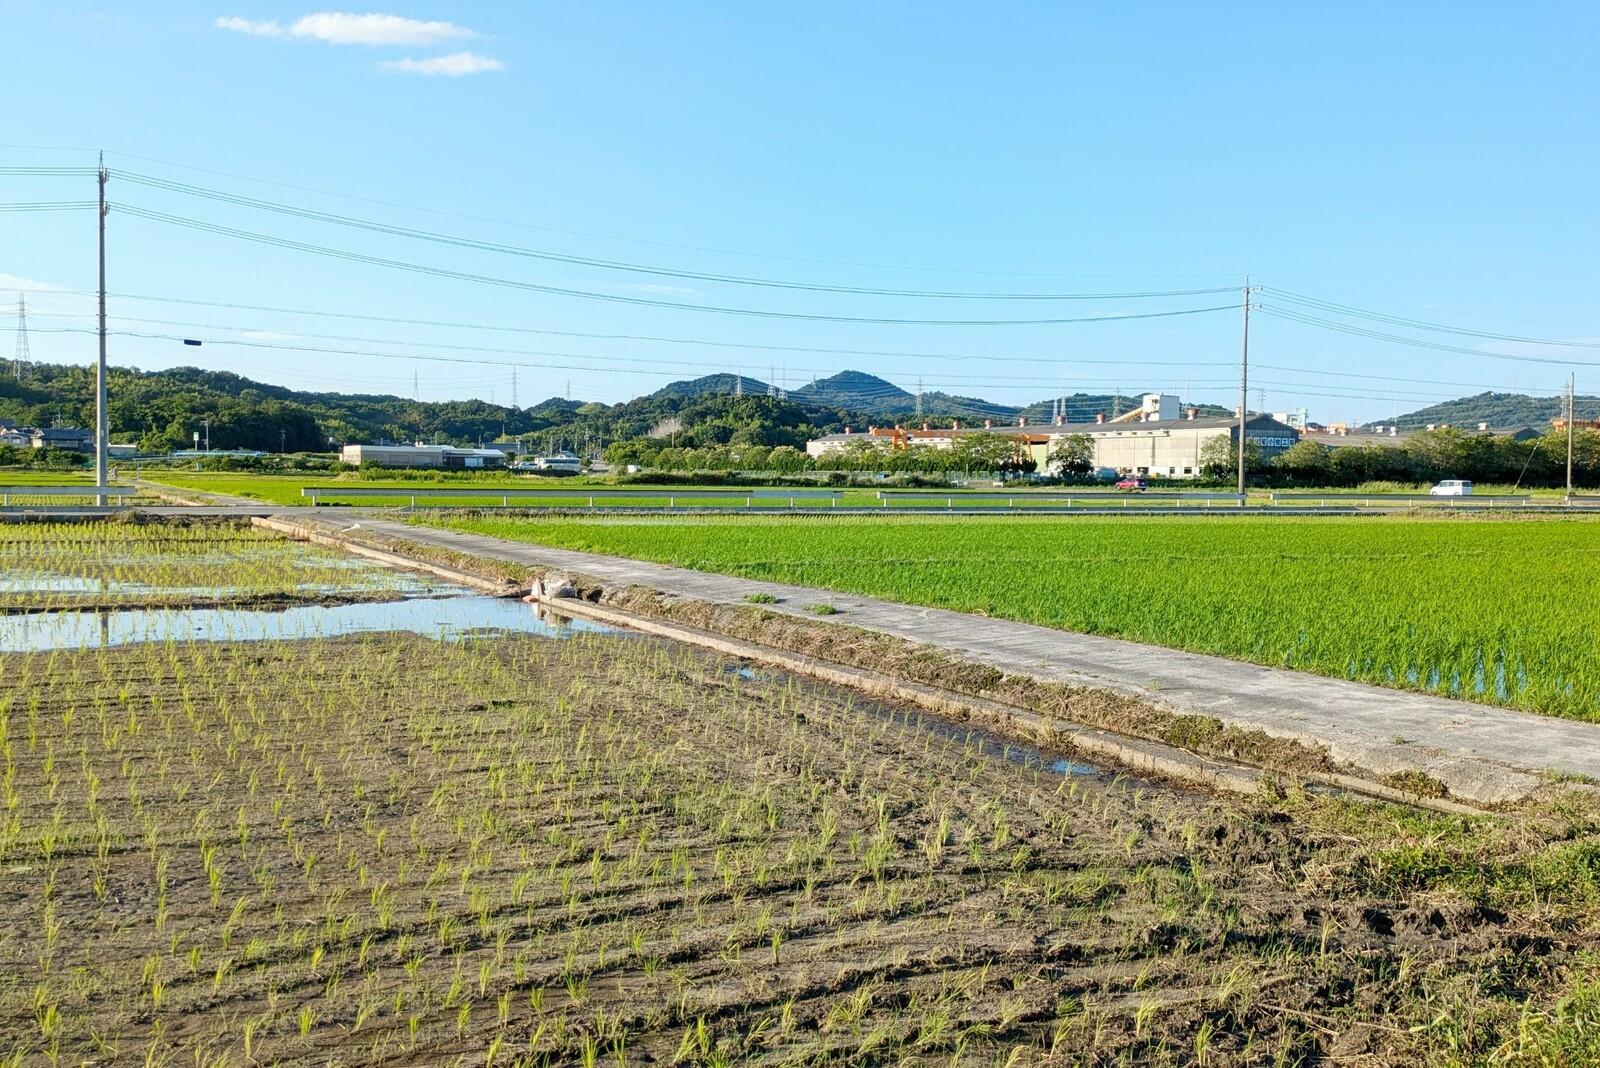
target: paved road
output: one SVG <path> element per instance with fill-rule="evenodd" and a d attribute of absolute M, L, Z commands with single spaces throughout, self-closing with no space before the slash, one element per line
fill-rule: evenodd
<path fill-rule="evenodd" d="M 926 643 L 1009 672 L 1126 692 L 1179 712 L 1205 714 L 1233 724 L 1327 748 L 1335 760 L 1381 775 L 1418 768 L 1446 783 L 1457 797 L 1493 803 L 1523 796 L 1543 783 L 1549 771 L 1600 778 L 1600 726 L 1492 707 L 1015 622 L 755 580 L 718 575 L 609 556 L 569 551 L 367 517 L 360 522 L 371 532 L 495 558 L 578 573 L 613 584 L 634 584 L 711 602 L 743 604 L 750 593 L 769 593 L 781 600 L 764 608 L 816 622 L 806 606 L 825 601 L 843 610 L 833 619 L 866 629 Z"/>

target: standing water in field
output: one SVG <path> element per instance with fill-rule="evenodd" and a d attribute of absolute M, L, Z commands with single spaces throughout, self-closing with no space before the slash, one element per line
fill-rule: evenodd
<path fill-rule="evenodd" d="M 444 639 L 485 632 L 534 633 L 557 637 L 591 625 L 549 625 L 522 603 L 466 593 L 450 583 L 234 525 L 26 524 L 0 529 L 0 652 L 99 648 L 143 642 L 245 641 L 330 638 L 353 633 L 385 631 L 409 632 Z"/>
<path fill-rule="evenodd" d="M 576 631 L 603 631 L 611 629 L 579 621 L 568 624 L 547 622 L 530 606 L 514 600 L 469 595 L 420 597 L 388 602 L 365 602 L 272 609 L 224 608 L 138 608 L 96 612 L 64 611 L 0 616 L 0 653 L 108 647 L 141 642 L 248 641 L 331 638 L 349 634 L 394 631 L 414 633 L 447 640 L 484 632 L 530 633 L 560 638 Z"/>

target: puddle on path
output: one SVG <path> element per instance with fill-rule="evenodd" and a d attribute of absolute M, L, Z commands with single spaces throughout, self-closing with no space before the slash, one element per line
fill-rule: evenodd
<path fill-rule="evenodd" d="M 558 621 L 541 618 L 534 606 L 502 598 L 470 595 L 418 598 L 398 601 L 273 609 L 206 608 L 176 609 L 146 608 L 94 612 L 66 611 L 0 616 L 0 652 L 11 652 L 101 648 L 140 642 L 243 641 L 326 638 L 358 633 L 405 631 L 449 641 L 482 632 L 530 633 L 559 639 L 579 631 L 607 632 L 613 629 L 581 621 Z"/>

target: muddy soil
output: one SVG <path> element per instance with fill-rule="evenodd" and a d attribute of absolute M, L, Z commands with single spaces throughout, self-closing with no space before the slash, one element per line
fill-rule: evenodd
<path fill-rule="evenodd" d="M 0 655 L 0 1058 L 308 1063 L 826 1063 L 1409 1064 L 1467 1062 L 1517 1041 L 1530 1010 L 1554 1015 L 1596 927 L 1567 908 L 1501 909 L 1442 872 L 1374 865 L 1375 820 L 1420 852 L 1461 825 L 1310 797 L 1229 803 L 1109 775 L 1057 774 L 1042 764 L 997 758 L 957 730 L 930 730 L 919 714 L 768 672 L 748 677 L 713 657 L 657 642 L 593 635 L 442 641 L 400 635 L 254 644 L 140 645 L 92 652 Z"/>

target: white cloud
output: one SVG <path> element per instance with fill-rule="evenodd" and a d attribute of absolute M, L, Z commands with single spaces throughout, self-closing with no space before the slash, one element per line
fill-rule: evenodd
<path fill-rule="evenodd" d="M 215 20 L 215 27 L 222 29 L 256 36 L 273 37 L 283 37 L 285 32 L 279 23 L 273 20 L 261 21 L 253 21 L 238 17 L 220 17 Z"/>
<path fill-rule="evenodd" d="M 451 40 L 477 36 L 471 30 L 448 21 L 436 20 L 426 21 L 379 13 L 357 14 L 338 12 L 318 12 L 301 17 L 289 29 L 290 36 L 312 39 L 337 44 L 359 44 L 372 46 L 397 45 L 432 45 Z"/>
<path fill-rule="evenodd" d="M 385 71 L 432 76 L 456 77 L 505 69 L 500 60 L 475 54 L 471 52 L 459 52 L 447 55 L 420 59 L 408 57 L 379 64 L 380 68 Z"/>
<path fill-rule="evenodd" d="M 62 287 L 12 274 L 0 272 L 0 290 L 32 292 L 45 292 L 58 291 Z"/>
<path fill-rule="evenodd" d="M 371 46 L 434 45 L 452 40 L 476 37 L 474 31 L 449 21 L 413 19 L 391 14 L 377 13 L 358 14 L 343 12 L 326 11 L 311 13 L 298 19 L 286 28 L 274 20 L 254 21 L 238 17 L 219 17 L 214 21 L 217 28 L 256 36 L 320 41 L 335 44 L 355 44 Z"/>

